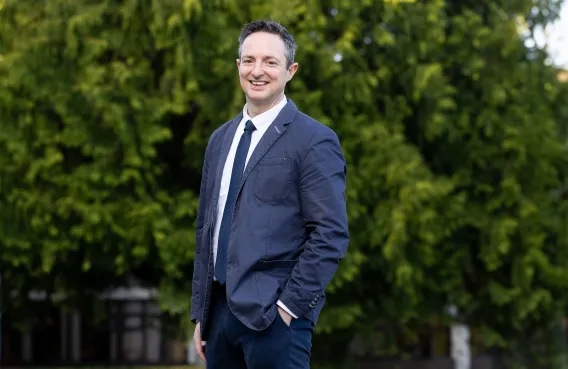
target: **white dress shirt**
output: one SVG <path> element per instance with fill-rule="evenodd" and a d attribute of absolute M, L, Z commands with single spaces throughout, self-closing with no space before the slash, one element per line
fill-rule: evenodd
<path fill-rule="evenodd" d="M 233 166 L 237 148 L 241 137 L 244 132 L 245 125 L 248 120 L 252 121 L 256 129 L 253 131 L 250 145 L 245 163 L 245 168 L 255 148 L 264 134 L 286 104 L 287 100 L 285 96 L 276 106 L 253 118 L 248 115 L 246 104 L 243 109 L 243 117 L 238 126 L 233 139 L 223 170 L 219 194 L 217 218 L 213 236 L 213 254 L 214 266 L 216 262 L 217 253 L 219 232 L 226 202 L 230 184 Z M 292 316 L 297 318 L 280 300 L 276 303 Z"/>

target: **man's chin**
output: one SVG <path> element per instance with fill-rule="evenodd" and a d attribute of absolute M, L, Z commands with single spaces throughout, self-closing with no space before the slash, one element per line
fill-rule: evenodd
<path fill-rule="evenodd" d="M 261 91 L 247 91 L 247 101 L 255 105 L 261 105 L 265 104 L 269 102 L 271 96 L 267 92 Z"/>

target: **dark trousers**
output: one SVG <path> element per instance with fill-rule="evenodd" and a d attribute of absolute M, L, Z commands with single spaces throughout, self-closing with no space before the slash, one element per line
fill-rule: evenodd
<path fill-rule="evenodd" d="M 260 331 L 251 330 L 239 321 L 232 313 L 227 305 L 225 288 L 214 281 L 210 319 L 205 350 L 207 369 L 310 369 L 311 341 L 314 331 L 314 324 L 306 318 L 294 319 L 288 327 L 278 313 L 274 321 L 267 329 Z"/>

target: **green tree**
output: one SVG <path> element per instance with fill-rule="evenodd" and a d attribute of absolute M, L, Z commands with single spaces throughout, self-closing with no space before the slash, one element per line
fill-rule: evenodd
<path fill-rule="evenodd" d="M 556 80 L 556 71 L 545 64 L 546 53 L 525 47 L 518 25 L 521 18 L 532 28 L 552 20 L 560 2 L 500 1 L 444 1 L 236 0 L 214 1 L 184 0 L 64 1 L 0 0 L 0 259 L 6 290 L 63 289 L 71 294 L 97 291 L 132 274 L 148 284 L 160 284 L 164 310 L 188 316 L 194 228 L 203 150 L 212 131 L 239 111 L 244 101 L 236 76 L 236 40 L 243 23 L 260 18 L 273 18 L 283 23 L 297 38 L 300 68 L 287 93 L 302 110 L 338 131 L 349 165 L 347 197 L 352 239 L 349 251 L 329 289 L 329 303 L 318 325 L 324 343 L 343 356 L 347 341 L 384 321 L 415 331 L 435 318 L 444 317 L 449 304 L 458 307 L 458 318 L 484 331 L 486 344 L 515 348 L 545 334 L 565 308 L 567 276 L 566 195 L 566 88 Z M 536 369 L 534 358 L 525 354 L 520 363 Z"/>

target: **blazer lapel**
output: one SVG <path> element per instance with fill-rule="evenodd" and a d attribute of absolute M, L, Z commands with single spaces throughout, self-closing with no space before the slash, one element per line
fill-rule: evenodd
<path fill-rule="evenodd" d="M 232 120 L 224 136 L 221 144 L 222 146 L 217 165 L 216 172 L 214 190 L 212 198 L 212 205 L 210 211 L 210 219 L 216 221 L 217 215 L 218 200 L 223 171 L 228 154 L 235 134 L 243 115 L 242 110 L 239 115 Z"/>
<path fill-rule="evenodd" d="M 258 163 L 265 155 L 274 144 L 287 130 L 287 125 L 291 123 L 299 110 L 289 98 L 287 103 L 274 121 L 268 128 L 257 145 L 248 162 L 239 187 L 238 193 L 241 189 L 249 175 Z"/>

